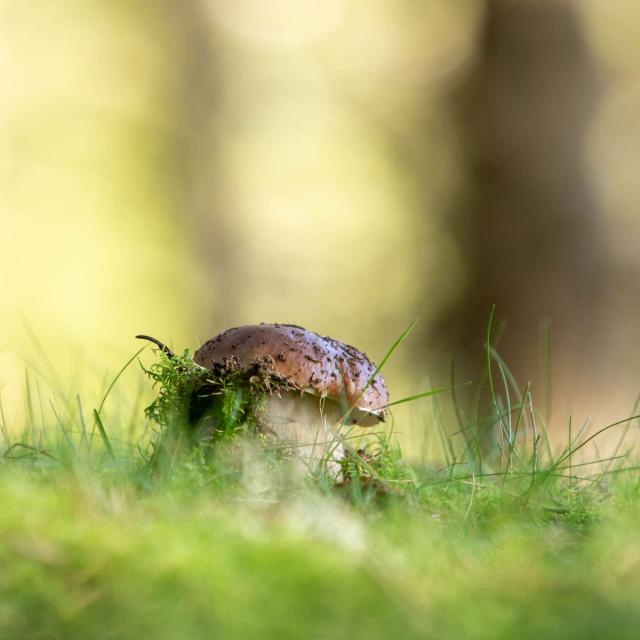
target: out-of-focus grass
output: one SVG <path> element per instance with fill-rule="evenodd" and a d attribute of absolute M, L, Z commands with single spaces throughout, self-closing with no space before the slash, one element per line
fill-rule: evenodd
<path fill-rule="evenodd" d="M 455 483 L 425 490 L 422 496 L 387 501 L 386 505 L 355 506 L 345 499 L 306 489 L 275 500 L 253 492 L 225 494 L 215 490 L 190 491 L 186 485 L 140 493 L 124 478 L 99 479 L 55 470 L 35 473 L 5 466 L 0 477 L 0 636 L 10 638 L 265 638 L 298 637 L 341 638 L 603 638 L 635 638 L 640 620 L 640 549 L 637 482 L 617 482 L 601 497 L 578 497 L 572 510 L 563 514 L 536 503 L 525 507 L 506 490 Z"/>
<path fill-rule="evenodd" d="M 0 637 L 5 638 L 370 638 L 636 638 L 640 622 L 640 481 L 625 439 L 618 449 L 623 457 L 597 462 L 577 456 L 601 436 L 575 429 L 569 444 L 554 448 L 535 412 L 527 388 L 516 391 L 505 365 L 488 349 L 488 416 L 461 417 L 460 425 L 425 424 L 430 438 L 441 445 L 439 457 L 409 466 L 389 446 L 372 470 L 336 486 L 324 476 L 301 478 L 248 441 L 206 459 L 195 451 L 151 467 L 145 460 L 151 429 L 115 429 L 113 420 L 100 421 L 101 412 L 69 401 L 46 403 L 32 392 L 33 420 L 21 433 L 5 428 L 0 460 Z M 625 422 L 606 430 L 628 434 Z"/>

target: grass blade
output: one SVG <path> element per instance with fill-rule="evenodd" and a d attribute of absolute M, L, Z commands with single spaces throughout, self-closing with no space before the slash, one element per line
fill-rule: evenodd
<path fill-rule="evenodd" d="M 96 427 L 97 427 L 106 448 L 112 460 L 115 460 L 115 456 L 112 447 L 105 429 L 98 411 L 94 408 L 93 413 Z"/>

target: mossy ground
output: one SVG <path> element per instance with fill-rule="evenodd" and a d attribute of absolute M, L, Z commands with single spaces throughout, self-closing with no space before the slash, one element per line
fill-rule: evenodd
<path fill-rule="evenodd" d="M 17 434 L 6 429 L 0 468 L 0 637 L 37 639 L 144 638 L 475 638 L 636 638 L 640 624 L 640 483 L 631 451 L 614 460 L 576 459 L 596 432 L 584 433 L 557 448 L 543 446 L 543 426 L 533 424 L 526 389 L 510 407 L 495 389 L 489 394 L 495 413 L 484 421 L 495 433 L 478 447 L 472 437 L 446 436 L 435 423 L 426 425 L 441 451 L 428 462 L 407 464 L 390 438 L 376 435 L 365 457 L 354 458 L 343 483 L 321 473 L 301 477 L 274 443 L 233 428 L 225 437 L 153 456 L 166 424 L 157 426 L 155 435 L 128 437 L 100 423 L 100 410 L 87 426 L 78 413 L 58 411 L 46 425 Z M 149 416 L 169 416 L 191 380 L 189 373 L 178 385 L 169 382 L 162 411 Z"/>

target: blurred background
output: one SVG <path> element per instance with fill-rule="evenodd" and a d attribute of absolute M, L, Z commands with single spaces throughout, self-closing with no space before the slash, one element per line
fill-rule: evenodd
<path fill-rule="evenodd" d="M 607 419 L 628 416 L 640 384 L 640 211 L 640 4 L 635 0 L 170 0 L 44 0 L 39 2 L 0 0 L 0 384 L 6 420 L 22 411 L 25 368 L 42 374 L 42 386 L 100 390 L 138 347 L 133 335 L 148 332 L 180 350 L 194 347 L 228 326 L 265 321 L 292 322 L 354 344 L 377 360 L 416 317 L 420 322 L 385 370 L 394 398 L 448 381 L 452 354 L 460 383 L 477 377 L 483 366 L 483 342 L 491 305 L 495 304 L 499 350 L 523 385 L 532 378 L 535 395 L 563 428 L 569 417 Z M 150 392 L 136 368 L 133 394 Z"/>

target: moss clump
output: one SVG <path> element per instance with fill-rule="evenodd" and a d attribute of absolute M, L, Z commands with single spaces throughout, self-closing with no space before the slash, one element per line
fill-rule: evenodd
<path fill-rule="evenodd" d="M 158 397 L 144 412 L 159 426 L 159 433 L 154 446 L 156 450 L 165 441 L 180 442 L 191 445 L 208 445 L 243 434 L 256 435 L 263 432 L 263 415 L 267 400 L 272 395 L 291 390 L 300 391 L 291 381 L 276 371 L 272 357 L 266 356 L 254 360 L 247 366 L 242 366 L 236 357 L 226 358 L 209 370 L 197 365 L 187 350 L 181 356 L 160 352 L 160 360 L 145 371 L 158 391 Z"/>

